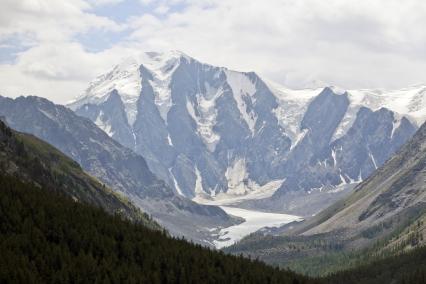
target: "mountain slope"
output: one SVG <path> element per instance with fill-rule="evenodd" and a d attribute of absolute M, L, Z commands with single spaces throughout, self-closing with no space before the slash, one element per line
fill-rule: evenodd
<path fill-rule="evenodd" d="M 426 125 L 425 123 L 416 133 L 412 139 L 407 143 L 389 160 L 369 178 L 358 186 L 353 194 L 343 201 L 344 206 L 335 210 L 333 216 L 325 220 L 321 220 L 320 224 L 302 233 L 309 234 L 322 233 L 345 228 L 349 228 L 354 231 L 358 232 L 366 227 L 373 226 L 393 216 L 403 210 L 417 205 L 426 203 Z"/>
<path fill-rule="evenodd" d="M 234 256 L 230 256 L 176 239 L 172 239 L 160 231 L 150 230 L 143 226 L 129 222 L 115 216 L 108 215 L 102 210 L 76 202 L 60 193 L 67 191 L 59 188 L 57 193 L 21 181 L 13 177 L 7 177 L 0 173 L 0 237 L 0 283 L 7 283 L 224 283 L 320 283 L 305 277 L 268 266 L 261 262 Z"/>
<path fill-rule="evenodd" d="M 149 214 L 174 235 L 184 236 L 195 241 L 210 245 L 214 237 L 211 232 L 210 228 L 225 227 L 238 222 L 218 207 L 200 205 L 174 193 L 175 192 L 152 174 L 143 158 L 116 142 L 89 120 L 78 116 L 73 112 L 65 107 L 54 104 L 48 100 L 36 97 L 21 97 L 14 99 L 0 97 L 0 115 L 4 116 L 11 127 L 20 131 L 30 133 L 52 144 L 81 165 L 83 169 L 113 189 L 123 194 L 137 206 Z"/>
<path fill-rule="evenodd" d="M 86 204 L 74 202 L 71 198 L 63 196 L 64 191 L 53 192 L 0 173 L 0 207 L 2 211 L 0 233 L 0 283 L 36 283 L 81 282 L 101 283 L 114 282 L 137 283 L 329 283 L 359 283 L 362 278 L 362 283 L 420 283 L 425 280 L 425 247 L 395 258 L 388 258 L 370 265 L 335 274 L 323 279 L 316 280 L 267 266 L 258 260 L 250 260 L 213 251 L 179 240 L 170 238 L 159 231 L 148 230 L 144 226 L 132 224 Z"/>
<path fill-rule="evenodd" d="M 346 283 L 344 284 L 357 283 L 425 283 L 426 279 L 426 247 L 423 247 L 406 254 L 391 257 L 365 265 L 361 265 L 356 268 L 333 274 L 327 277 L 324 282 L 327 283 Z"/>
<path fill-rule="evenodd" d="M 156 223 L 148 219 L 147 215 L 143 214 L 135 207 L 121 196 L 110 190 L 93 178 L 84 173 L 78 164 L 67 157 L 55 148 L 33 136 L 16 132 L 9 128 L 4 122 L 0 120 L 0 172 L 4 175 L 12 176 L 29 183 L 55 191 L 60 192 L 72 198 L 73 200 L 93 205 L 101 208 L 111 214 L 119 214 L 135 222 L 140 222 L 149 227 L 160 229 Z"/>
<path fill-rule="evenodd" d="M 131 57 L 91 82 L 85 93 L 69 105 L 78 114 L 89 118 L 116 140 L 134 150 L 146 158 L 149 168 L 178 194 L 193 198 L 198 202 L 211 204 L 236 203 L 243 207 L 308 216 L 318 211 L 344 195 L 355 185 L 366 178 L 412 136 L 417 128 L 426 118 L 425 88 L 420 86 L 395 92 L 365 90 L 341 91 L 336 88 L 329 88 L 314 90 L 290 90 L 276 84 L 265 81 L 253 72 L 239 72 L 202 63 L 180 52 L 172 51 L 163 53 L 150 52 Z"/>
<path fill-rule="evenodd" d="M 423 124 L 413 137 L 390 159 L 367 179 L 357 186 L 352 194 L 346 198 L 337 202 L 313 217 L 303 222 L 286 225 L 280 230 L 274 232 L 275 236 L 264 236 L 261 232 L 250 236 L 233 246 L 227 249 L 228 252 L 249 254 L 271 263 L 277 264 L 313 274 L 321 274 L 355 266 L 361 263 L 365 264 L 373 260 L 400 253 L 426 244 L 424 221 L 426 214 L 426 124 Z"/>

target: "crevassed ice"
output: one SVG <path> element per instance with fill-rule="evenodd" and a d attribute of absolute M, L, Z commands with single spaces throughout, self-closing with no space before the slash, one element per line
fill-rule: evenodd
<path fill-rule="evenodd" d="M 358 111 L 363 106 L 375 111 L 383 107 L 393 111 L 395 115 L 395 119 L 391 136 L 399 126 L 400 119 L 404 116 L 419 127 L 426 119 L 426 86 L 417 86 L 398 90 L 372 90 L 368 89 L 356 90 L 348 90 L 347 93 L 350 104 L 347 111 L 332 137 L 332 142 L 346 134 L 354 122 Z M 277 99 L 279 106 L 272 111 L 276 116 L 280 124 L 285 130 L 293 142 L 293 148 L 301 134 L 300 123 L 311 100 L 319 94 L 323 88 L 316 89 L 294 90 L 288 89 L 275 83 L 265 80 L 269 88 Z M 336 95 L 342 95 L 346 91 L 332 86 L 331 89 Z"/>
<path fill-rule="evenodd" d="M 399 127 L 400 119 L 404 116 L 419 127 L 426 119 L 426 86 L 414 86 L 416 87 L 406 88 L 398 90 L 370 90 L 366 89 L 362 90 L 348 90 L 348 96 L 350 103 L 348 110 L 334 134 L 332 140 L 333 141 L 343 136 L 354 123 L 358 110 L 363 106 L 375 111 L 383 107 L 393 111 L 395 115 L 395 119 L 391 136 L 393 136 L 394 131 Z"/>
<path fill-rule="evenodd" d="M 272 110 L 280 125 L 285 131 L 285 132 L 290 138 L 292 142 L 292 147 L 293 149 L 306 133 L 300 129 L 300 125 L 307 108 L 312 99 L 318 95 L 322 90 L 321 88 L 315 89 L 309 89 L 293 90 L 289 89 L 267 80 L 265 80 L 268 87 L 277 99 L 278 107 Z"/>
<path fill-rule="evenodd" d="M 103 112 L 101 111 L 95 121 L 95 124 L 106 133 L 111 137 L 113 136 L 114 132 L 112 131 L 112 127 L 110 123 L 107 122 L 109 121 L 104 121 L 103 114 Z"/>

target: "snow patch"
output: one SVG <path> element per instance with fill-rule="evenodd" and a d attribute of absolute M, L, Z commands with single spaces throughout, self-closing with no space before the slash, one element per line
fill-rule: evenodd
<path fill-rule="evenodd" d="M 172 140 L 171 139 L 170 134 L 168 134 L 167 139 L 168 145 L 173 146 Z"/>
<path fill-rule="evenodd" d="M 205 192 L 203 191 L 202 182 L 202 178 L 197 166 L 195 168 L 196 181 L 195 179 L 195 187 L 194 189 L 195 195 L 205 195 Z"/>
<path fill-rule="evenodd" d="M 197 128 L 197 132 L 202 139 L 206 146 L 210 152 L 214 152 L 216 145 L 220 140 L 220 136 L 212 130 L 216 124 L 217 112 L 216 105 L 216 101 L 223 93 L 223 89 L 221 88 L 216 89 L 211 87 L 207 82 L 205 86 L 206 92 L 205 94 L 200 93 L 196 94 L 196 104 L 194 108 L 193 103 L 187 100 L 186 107 L 188 112 L 192 118 L 196 122 Z"/>
<path fill-rule="evenodd" d="M 375 159 L 372 153 L 371 152 L 370 150 L 369 155 L 369 156 L 372 161 L 375 168 L 376 170 L 378 167 L 376 163 Z"/>
<path fill-rule="evenodd" d="M 329 87 L 332 91 L 334 94 L 339 95 L 344 95 L 346 92 L 347 91 L 339 87 L 335 86 L 329 86 Z"/>
<path fill-rule="evenodd" d="M 179 65 L 182 54 L 178 52 L 164 53 L 158 53 L 151 52 L 142 54 L 140 61 L 143 66 L 151 72 L 153 79 L 149 81 L 153 89 L 155 97 L 155 103 L 163 120 L 167 123 L 167 116 L 170 109 L 172 105 L 172 101 L 170 84 L 172 76 L 175 71 Z"/>
<path fill-rule="evenodd" d="M 343 184 L 347 184 L 347 183 L 343 176 L 342 177 L 342 173 L 341 175 L 340 173 L 341 185 Z"/>
<path fill-rule="evenodd" d="M 333 162 L 333 167 L 336 167 L 337 163 L 336 157 L 336 153 L 334 149 L 332 149 L 332 153 L 330 154 L 332 154 Z"/>
<path fill-rule="evenodd" d="M 228 167 L 225 173 L 225 176 L 228 182 L 228 194 L 239 195 L 246 194 L 249 189 L 247 185 L 248 179 L 248 174 L 246 170 L 246 164 L 245 159 L 241 158 L 235 161 L 230 167 Z"/>
<path fill-rule="evenodd" d="M 256 93 L 256 88 L 254 84 L 249 79 L 246 74 L 234 71 L 224 70 L 227 78 L 227 81 L 232 91 L 234 99 L 236 102 L 241 116 L 248 126 L 253 136 L 255 131 L 255 126 L 257 119 L 257 115 L 253 111 L 249 111 L 245 100 L 250 100 L 253 105 L 255 102 L 255 98 L 252 96 Z"/>
<path fill-rule="evenodd" d="M 393 121 L 391 134 L 390 137 L 392 139 L 395 132 L 399 127 L 401 123 L 401 119 L 400 117 L 398 118 Z"/>
<path fill-rule="evenodd" d="M 48 112 L 44 110 L 40 109 L 39 110 L 40 112 L 48 118 L 53 121 L 56 121 L 56 117 Z"/>
<path fill-rule="evenodd" d="M 136 149 L 137 144 L 137 140 L 136 135 L 133 128 L 132 127 L 130 128 L 131 130 L 134 143 L 134 149 Z"/>
<path fill-rule="evenodd" d="M 299 144 L 300 140 L 301 142 L 305 136 L 308 132 L 308 129 L 303 129 L 302 132 L 296 134 L 295 140 L 293 140 L 290 148 L 290 151 Z"/>
<path fill-rule="evenodd" d="M 98 116 L 95 121 L 95 124 L 106 133 L 108 134 L 108 136 L 112 137 L 114 133 L 112 130 L 112 128 L 111 124 L 106 121 L 104 117 L 104 115 L 102 111 L 101 110 Z"/>
<path fill-rule="evenodd" d="M 171 168 L 168 169 L 171 176 L 173 180 L 174 186 L 178 194 L 182 196 L 185 196 L 182 191 L 178 184 L 176 179 L 171 170 Z"/>

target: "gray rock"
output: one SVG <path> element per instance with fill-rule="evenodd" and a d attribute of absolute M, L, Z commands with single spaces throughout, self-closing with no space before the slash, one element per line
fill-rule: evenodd
<path fill-rule="evenodd" d="M 395 113 L 388 109 L 373 110 L 363 106 L 353 114 L 355 121 L 338 139 L 334 137 L 345 117 L 352 111 L 348 92 L 339 93 L 334 88 L 325 88 L 308 102 L 296 125 L 288 125 L 305 134 L 299 142 L 283 125 L 289 122 L 279 120 L 275 112 L 280 106 L 279 95 L 254 72 L 236 72 L 202 63 L 181 53 L 164 54 L 148 53 L 149 59 L 137 63 L 136 76 L 142 88 L 137 96 L 137 114 L 134 123 L 126 123 L 122 113 L 126 102 L 118 101 L 114 109 L 109 108 L 110 97 L 118 94 L 126 101 L 125 95 L 115 90 L 108 94 L 92 93 L 97 84 L 115 87 L 114 80 L 109 75 L 90 87 L 86 95 L 69 106 L 79 114 L 97 122 L 100 111 L 106 119 L 113 138 L 125 145 L 132 146 L 129 136 L 133 136 L 133 150 L 145 157 L 150 170 L 177 192 L 191 199 L 198 195 L 212 199 L 216 194 L 230 192 L 236 188 L 240 190 L 254 190 L 274 180 L 286 180 L 270 199 L 244 202 L 241 206 L 269 211 L 273 210 L 285 212 L 291 207 L 300 212 L 300 208 L 309 207 L 309 203 L 288 204 L 288 195 L 298 191 L 302 197 L 315 191 L 325 195 L 314 200 L 337 200 L 342 194 L 328 194 L 342 187 L 349 188 L 368 177 L 375 169 L 383 164 L 399 147 L 413 135 L 417 126 L 404 117 L 396 117 Z M 229 175 L 237 161 L 243 161 L 239 171 L 239 184 L 233 187 Z M 159 70 L 151 67 L 153 61 L 155 65 L 163 60 L 167 62 Z M 165 93 L 169 94 L 169 101 L 160 101 Z M 99 109 L 90 115 L 86 109 Z M 202 185 L 201 192 L 197 192 L 197 182 Z M 167 74 L 169 81 L 160 81 Z M 100 102 L 93 98 L 105 96 Z M 316 205 L 310 208 L 323 209 Z M 119 72 L 120 68 L 116 67 L 114 72 Z M 399 118 L 400 124 L 394 129 Z M 123 75 L 130 72 L 125 69 Z"/>
<path fill-rule="evenodd" d="M 240 221 L 228 216 L 220 207 L 200 205 L 181 196 L 176 196 L 173 190 L 151 172 L 143 158 L 111 138 L 88 119 L 78 116 L 72 111 L 64 106 L 56 105 L 45 99 L 37 97 L 21 97 L 14 99 L 0 97 L 0 115 L 6 118 L 7 123 L 16 130 L 32 134 L 48 142 L 79 163 L 83 169 L 113 189 L 123 194 L 144 211 L 152 215 L 158 222 L 166 227 L 172 234 L 185 237 L 207 245 L 211 245 L 212 237 L 208 227 L 225 227 Z M 103 106 L 102 112 L 111 100 L 107 100 Z"/>

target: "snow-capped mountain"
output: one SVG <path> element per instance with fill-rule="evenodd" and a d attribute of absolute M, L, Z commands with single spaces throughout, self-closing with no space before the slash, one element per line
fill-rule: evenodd
<path fill-rule="evenodd" d="M 85 93 L 68 105 L 78 114 L 89 118 L 113 138 L 145 157 L 150 169 L 178 193 L 201 203 L 221 204 L 229 202 L 246 202 L 250 200 L 260 200 L 246 205 L 261 207 L 271 210 L 300 212 L 297 205 L 285 205 L 288 193 L 309 194 L 319 192 L 337 192 L 342 186 L 359 182 L 387 160 L 415 131 L 426 118 L 426 85 L 397 91 L 371 90 L 351 90 L 345 91 L 330 87 L 322 89 L 291 90 L 263 79 L 253 72 L 239 72 L 202 63 L 178 51 L 161 53 L 151 52 L 127 59 L 108 72 L 91 82 Z M 310 211 L 304 208 L 306 215 L 320 208 L 313 206 Z"/>

